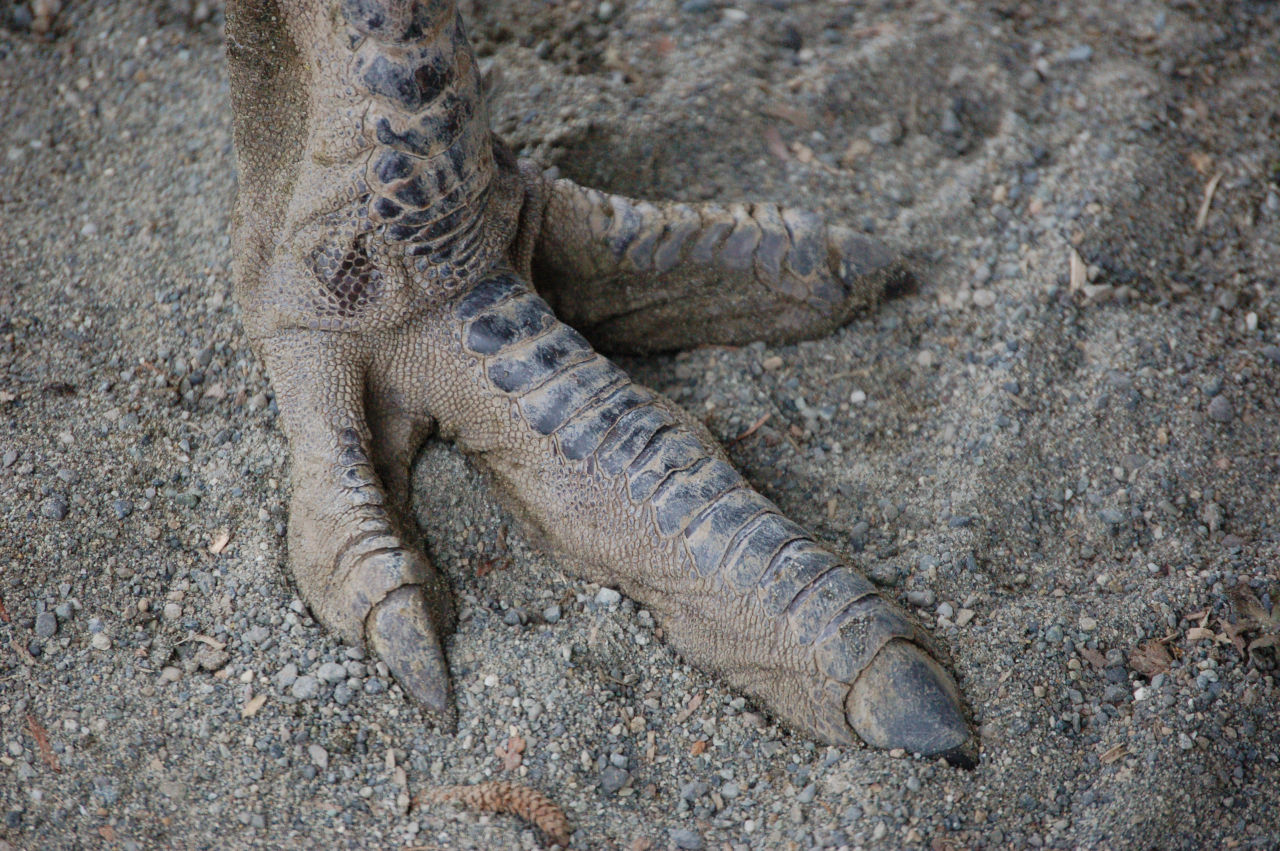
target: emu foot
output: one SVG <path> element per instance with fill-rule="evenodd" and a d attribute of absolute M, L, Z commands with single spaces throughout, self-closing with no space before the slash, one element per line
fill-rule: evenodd
<path fill-rule="evenodd" d="M 973 745 L 952 679 L 929 653 L 929 637 L 862 577 L 785 518 L 736 473 L 704 428 L 671 402 L 632 381 L 554 313 L 534 286 L 599 344 L 618 350 L 647 351 L 704 343 L 799 339 L 827 333 L 902 278 L 902 268 L 876 244 L 807 213 L 771 205 L 650 204 L 598 193 L 523 170 L 489 130 L 478 69 L 453 2 L 412 0 L 231 0 L 227 12 L 228 51 L 240 177 L 235 231 L 237 288 L 247 332 L 268 366 L 292 453 L 290 563 L 301 594 L 324 625 L 383 658 L 403 688 L 449 726 L 454 710 L 442 644 L 453 619 L 449 589 L 415 545 L 408 517 L 408 464 L 433 426 L 489 470 L 520 512 L 593 580 L 614 585 L 655 611 L 675 647 L 693 664 L 720 677 L 805 734 L 835 745 L 857 741 L 967 761 Z"/>

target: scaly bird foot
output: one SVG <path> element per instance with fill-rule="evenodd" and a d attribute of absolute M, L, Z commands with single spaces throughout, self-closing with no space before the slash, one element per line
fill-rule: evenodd
<path fill-rule="evenodd" d="M 530 272 L 563 312 L 607 346 L 635 352 L 715 342 L 799 339 L 831 330 L 901 277 L 900 267 L 873 243 L 810 214 L 774 205 L 652 205 L 530 177 L 489 131 L 478 69 L 455 5 L 445 0 L 344 0 L 336 10 L 309 0 L 233 0 L 227 8 L 228 53 L 241 180 L 236 226 L 236 278 L 247 330 L 268 366 L 292 452 L 290 562 L 300 591 L 322 624 L 383 658 L 405 690 L 448 725 L 455 713 L 441 643 L 454 618 L 446 584 L 412 542 L 407 523 L 408 465 L 433 422 L 494 475 L 520 511 L 594 580 L 617 585 L 658 614 L 673 645 L 691 662 L 756 698 L 777 716 L 821 741 L 896 747 L 963 760 L 973 747 L 953 681 L 928 652 L 929 637 L 861 576 L 784 517 L 735 472 L 704 428 L 671 402 L 632 382 L 553 312 L 526 282 Z"/>

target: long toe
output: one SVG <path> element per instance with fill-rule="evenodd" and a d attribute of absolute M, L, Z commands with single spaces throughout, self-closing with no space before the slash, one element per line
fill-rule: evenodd
<path fill-rule="evenodd" d="M 402 586 L 389 594 L 371 610 L 366 620 L 366 636 L 371 649 L 385 663 L 405 691 L 428 710 L 441 727 L 451 731 L 456 726 L 456 711 L 451 690 L 449 672 L 441 644 L 441 636 L 420 586 Z"/>
<path fill-rule="evenodd" d="M 914 644 L 897 639 L 885 645 L 858 678 L 846 698 L 845 709 L 848 721 L 858 735 L 869 745 L 886 749 L 901 748 L 909 752 L 930 756 L 942 756 L 955 765 L 971 767 L 976 763 L 973 737 L 962 710 L 955 684 L 949 674 L 925 652 Z"/>

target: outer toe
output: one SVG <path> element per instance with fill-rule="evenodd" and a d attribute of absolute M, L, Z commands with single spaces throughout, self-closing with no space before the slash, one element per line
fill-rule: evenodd
<path fill-rule="evenodd" d="M 928 756 L 943 756 L 952 764 L 968 767 L 976 764 L 972 734 L 963 713 L 955 684 L 949 674 L 921 648 L 902 640 L 893 640 L 882 648 L 851 688 L 845 703 L 846 718 L 853 729 L 868 745 L 887 749 L 898 748 Z"/>

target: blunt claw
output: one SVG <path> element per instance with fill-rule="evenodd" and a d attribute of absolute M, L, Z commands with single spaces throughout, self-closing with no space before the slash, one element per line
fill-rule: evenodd
<path fill-rule="evenodd" d="M 441 645 L 441 631 L 434 622 L 420 586 L 402 586 L 388 595 L 372 609 L 366 621 L 366 635 L 371 651 L 388 666 L 397 681 L 413 700 L 423 705 L 442 728 L 451 732 L 456 726 L 456 709 L 453 698 L 448 667 Z"/>
<path fill-rule="evenodd" d="M 956 687 L 950 675 L 930 656 L 914 644 L 898 639 L 885 645 L 855 682 L 846 699 L 845 710 L 848 723 L 869 746 L 887 749 L 901 748 L 909 752 L 930 756 L 941 756 L 954 765 L 970 768 L 976 764 L 976 746 L 961 707 Z"/>

